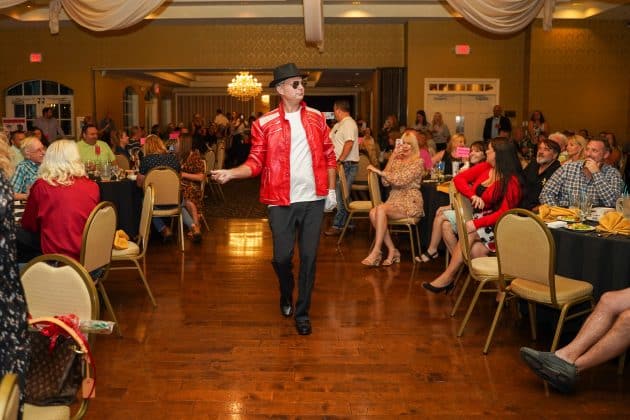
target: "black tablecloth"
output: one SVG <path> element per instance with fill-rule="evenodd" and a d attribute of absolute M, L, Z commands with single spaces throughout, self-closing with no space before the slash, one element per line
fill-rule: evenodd
<path fill-rule="evenodd" d="M 424 203 L 424 217 L 419 221 L 420 231 L 420 238 L 422 247 L 425 251 L 431 239 L 432 227 L 437 209 L 448 204 L 449 204 L 449 195 L 437 190 L 438 183 L 422 183 L 421 190 Z"/>
<path fill-rule="evenodd" d="M 558 274 L 575 279 L 587 281 L 594 286 L 593 294 L 597 300 L 605 291 L 617 290 L 630 287 L 630 237 L 615 235 L 607 237 L 598 236 L 594 231 L 589 233 L 570 231 L 563 228 L 551 229 L 556 245 L 556 270 Z"/>
<path fill-rule="evenodd" d="M 138 233 L 142 204 L 142 190 L 137 186 L 135 181 L 125 180 L 120 181 L 104 182 L 98 182 L 101 196 L 101 201 L 109 201 L 115 204 L 118 218 L 117 225 L 117 229 L 122 229 L 131 237 L 135 237 Z"/>

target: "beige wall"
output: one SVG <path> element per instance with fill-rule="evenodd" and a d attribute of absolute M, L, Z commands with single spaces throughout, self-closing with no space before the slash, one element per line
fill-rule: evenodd
<path fill-rule="evenodd" d="M 488 36 L 459 21 L 442 19 L 413 21 L 408 24 L 326 24 L 325 29 L 325 52 L 321 54 L 315 49 L 304 46 L 303 26 L 299 24 L 265 25 L 213 25 L 194 22 L 185 24 L 145 23 L 138 28 L 114 34 L 94 34 L 68 23 L 62 25 L 60 35 L 50 35 L 47 25 L 38 23 L 5 24 L 0 39 L 0 52 L 5 59 L 0 69 L 0 87 L 5 88 L 19 81 L 41 78 L 55 80 L 75 89 L 75 115 L 97 114 L 99 119 L 108 108 L 119 122 L 121 117 L 122 89 L 130 83 L 134 83 L 143 104 L 142 88 L 149 89 L 150 83 L 130 80 L 112 80 L 93 73 L 94 68 L 140 68 L 155 67 L 236 69 L 249 68 L 271 68 L 282 62 L 293 61 L 303 68 L 368 68 L 408 66 L 408 121 L 413 121 L 415 110 L 423 107 L 423 83 L 425 77 L 468 77 L 499 78 L 501 82 L 501 101 L 505 109 L 516 110 L 518 120 L 526 119 L 532 109 L 541 108 L 554 128 L 614 129 L 620 139 L 627 138 L 630 125 L 630 33 L 623 22 L 591 21 L 555 21 L 553 32 L 543 32 L 538 24 L 528 31 L 507 37 Z M 472 52 L 468 57 L 455 56 L 451 49 L 458 43 L 470 44 Z M 28 64 L 28 52 L 42 52 L 43 64 Z M 4 100 L 0 104 L 0 114 L 4 114 Z M 369 100 L 369 92 L 361 96 Z M 145 115 L 141 107 L 140 119 Z M 361 104 L 364 111 L 369 105 Z"/>
<path fill-rule="evenodd" d="M 555 21 L 553 30 L 549 32 L 543 31 L 540 25 L 533 25 L 532 34 L 531 77 L 529 101 L 532 109 L 541 109 L 549 122 L 552 130 L 559 129 L 574 129 L 587 128 L 593 135 L 602 130 L 613 130 L 621 141 L 630 141 L 629 112 L 630 96 L 630 33 L 624 21 L 607 21 L 587 20 L 585 21 Z"/>
<path fill-rule="evenodd" d="M 407 29 L 408 103 L 407 121 L 410 126 L 414 122 L 416 110 L 424 108 L 424 78 L 500 78 L 500 102 L 505 110 L 516 110 L 518 121 L 523 116 L 523 95 L 526 88 L 523 84 L 523 71 L 525 56 L 525 32 L 509 37 L 495 37 L 482 34 L 460 21 L 452 20 L 441 20 L 427 21 L 423 20 L 410 22 Z M 469 44 L 471 48 L 470 56 L 455 56 L 454 49 L 456 44 Z"/>

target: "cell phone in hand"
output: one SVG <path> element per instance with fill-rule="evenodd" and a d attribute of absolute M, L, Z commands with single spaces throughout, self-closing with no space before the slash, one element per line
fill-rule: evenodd
<path fill-rule="evenodd" d="M 395 145 L 398 146 L 403 144 L 402 138 L 397 138 L 395 141 Z"/>

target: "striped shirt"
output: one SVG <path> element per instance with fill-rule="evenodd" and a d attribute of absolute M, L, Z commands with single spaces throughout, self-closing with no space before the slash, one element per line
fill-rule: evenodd
<path fill-rule="evenodd" d="M 25 159 L 18 164 L 11 180 L 12 185 L 13 187 L 14 193 L 19 193 L 26 194 L 31 185 L 34 183 L 37 178 L 37 174 L 39 165 L 31 160 Z"/>

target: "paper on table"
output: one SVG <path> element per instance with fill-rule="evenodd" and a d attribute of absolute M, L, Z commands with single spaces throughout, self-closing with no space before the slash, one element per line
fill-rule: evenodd
<path fill-rule="evenodd" d="M 549 228 L 554 229 L 567 227 L 567 222 L 563 221 L 555 221 L 551 222 L 548 222 L 547 225 Z"/>

